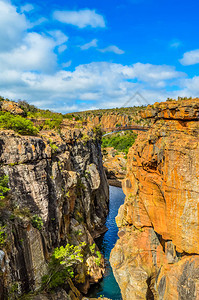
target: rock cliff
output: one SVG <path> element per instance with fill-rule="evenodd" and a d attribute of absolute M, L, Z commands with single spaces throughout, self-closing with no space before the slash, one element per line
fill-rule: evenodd
<path fill-rule="evenodd" d="M 96 263 L 96 257 L 95 250 L 91 251 L 90 247 L 94 242 L 94 238 L 106 230 L 104 225 L 108 211 L 108 186 L 102 163 L 100 144 L 99 138 L 90 131 L 86 133 L 74 128 L 75 129 L 62 129 L 61 134 L 48 130 L 43 130 L 36 136 L 22 136 L 10 130 L 0 130 L 0 178 L 8 178 L 8 186 L 10 190 L 5 198 L 1 200 L 0 213 L 0 266 L 1 270 L 0 277 L 0 299 L 14 299 L 25 292 L 37 291 L 41 284 L 41 277 L 47 273 L 48 262 L 54 248 L 69 243 L 75 245 L 86 241 L 84 248 L 84 261 L 75 271 L 75 278 L 72 285 L 73 291 L 69 293 L 73 299 L 82 299 L 76 288 L 85 294 L 90 284 L 98 281 L 102 276 L 104 270 L 103 261 Z M 69 299 L 66 294 L 66 298 L 62 299 Z"/>
<path fill-rule="evenodd" d="M 119 239 L 111 254 L 111 265 L 122 292 L 123 300 L 150 299 L 174 300 L 179 299 L 199 299 L 199 176 L 199 99 L 157 103 L 148 107 L 142 114 L 143 118 L 150 118 L 154 123 L 148 132 L 140 133 L 135 143 L 128 153 L 127 176 L 123 184 L 123 189 L 126 195 L 125 203 L 120 209 L 116 219 L 119 230 Z"/>

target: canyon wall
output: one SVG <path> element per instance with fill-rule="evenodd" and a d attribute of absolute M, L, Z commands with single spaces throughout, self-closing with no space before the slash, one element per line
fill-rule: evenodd
<path fill-rule="evenodd" d="M 144 299 L 162 299 L 168 300 L 184 299 L 188 300 L 199 299 L 199 165 L 199 99 L 175 101 L 156 103 L 148 108 L 142 113 L 142 117 L 153 120 L 153 124 L 149 131 L 140 133 L 133 147 L 129 150 L 127 166 L 127 176 L 123 183 L 123 189 L 126 195 L 125 203 L 120 209 L 116 219 L 119 230 L 119 238 L 111 254 L 111 264 L 117 281 L 121 288 L 123 300 Z"/>
<path fill-rule="evenodd" d="M 119 126 L 132 125 L 139 125 L 144 126 L 149 124 L 149 122 L 142 118 L 140 112 L 133 113 L 128 115 L 129 114 L 125 114 L 113 112 L 111 113 L 106 113 L 101 116 L 90 116 L 87 118 L 88 124 L 88 126 L 92 126 L 91 127 L 100 125 L 103 129 L 107 129 L 112 128 Z"/>
<path fill-rule="evenodd" d="M 96 253 L 89 248 L 94 242 L 94 238 L 106 230 L 104 226 L 108 212 L 108 183 L 103 169 L 99 137 L 91 131 L 82 132 L 78 129 L 62 129 L 61 134 L 48 130 L 43 130 L 36 136 L 22 136 L 10 130 L 1 130 L 0 135 L 0 178 L 8 177 L 9 194 L 1 201 L 0 212 L 1 234 L 0 247 L 0 299 L 14 299 L 25 292 L 36 291 L 40 288 L 42 276 L 48 273 L 48 263 L 54 248 L 69 243 L 75 245 L 85 241 L 83 263 L 77 266 L 72 286 L 73 292 L 69 286 L 71 299 L 81 299 L 79 291 L 86 293 L 91 283 L 97 282 L 101 278 L 104 271 L 103 257 L 100 262 L 96 263 Z M 70 299 L 63 290 L 59 299 Z"/>

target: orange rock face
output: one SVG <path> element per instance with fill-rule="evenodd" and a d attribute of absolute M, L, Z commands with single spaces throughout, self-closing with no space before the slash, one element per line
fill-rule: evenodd
<path fill-rule="evenodd" d="M 2 100 L 1 106 L 1 110 L 4 111 L 9 112 L 16 115 L 23 115 L 24 113 L 24 111 L 19 107 L 18 103 L 12 101 L 8 101 L 4 100 L 3 102 Z"/>
<path fill-rule="evenodd" d="M 154 124 L 148 132 L 140 133 L 135 143 L 128 153 L 127 176 L 123 184 L 123 188 L 126 195 L 125 203 L 120 209 L 116 219 L 120 232 L 120 238 L 112 252 L 111 261 L 116 278 L 122 290 L 123 299 L 199 299 L 199 270 L 198 266 L 199 256 L 199 202 L 199 99 L 178 101 L 155 104 L 144 111 L 144 117 L 154 118 Z M 128 292 L 122 288 L 124 281 L 128 286 Z M 124 269 L 128 269 L 126 276 Z"/>
<path fill-rule="evenodd" d="M 124 153 L 119 153 L 112 147 L 107 147 L 102 150 L 103 156 L 103 165 L 106 171 L 107 177 L 109 179 L 116 179 L 120 181 L 125 178 L 126 174 L 126 165 L 127 161 Z"/>

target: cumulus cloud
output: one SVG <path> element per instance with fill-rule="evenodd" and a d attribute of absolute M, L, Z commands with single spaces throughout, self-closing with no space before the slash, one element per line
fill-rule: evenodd
<path fill-rule="evenodd" d="M 50 74 L 31 72 L 18 71 L 18 77 L 16 73 L 12 73 L 5 75 L 8 79 L 11 75 L 8 92 L 17 95 L 13 98 L 21 98 L 31 100 L 32 104 L 39 100 L 39 106 L 43 108 L 48 108 L 63 112 L 68 111 L 73 107 L 71 110 L 82 110 L 91 108 L 91 106 L 97 108 L 122 106 L 138 90 L 147 98 L 149 102 L 154 100 L 154 98 L 163 99 L 169 95 L 164 88 L 165 84 L 162 86 L 158 86 L 158 82 L 163 82 L 169 80 L 174 80 L 180 74 L 171 67 L 167 66 L 157 66 L 139 63 L 130 66 L 105 62 L 93 62 L 93 63 L 81 65 L 77 67 L 72 71 L 60 71 Z M 0 77 L 0 95 L 5 87 L 1 82 L 1 74 Z M 150 73 L 144 77 L 142 73 L 144 71 Z M 156 81 L 156 86 L 153 82 Z M 8 94 L 4 93 L 5 97 Z"/>
<path fill-rule="evenodd" d="M 0 53 L 0 62 L 1 66 L 5 69 L 10 69 L 28 71 L 28 70 L 37 71 L 42 71 L 47 72 L 51 71 L 55 68 L 57 59 L 55 54 L 53 50 L 56 44 L 56 42 L 52 39 L 42 35 L 35 32 L 32 32 L 27 34 L 20 46 L 16 48 L 9 52 Z"/>
<path fill-rule="evenodd" d="M 103 49 L 99 49 L 99 51 L 103 53 L 108 52 L 112 52 L 116 54 L 120 54 L 119 55 L 126 53 L 124 51 L 120 49 L 116 46 L 114 45 L 110 45 L 112 46 L 109 46 Z"/>
<path fill-rule="evenodd" d="M 0 34 L 0 51 L 7 51 L 14 48 L 15 47 L 20 43 L 22 38 L 29 26 L 29 22 L 26 19 L 25 15 L 17 13 L 16 8 L 16 7 L 7 2 L 0 0 L 0 29 L 1 27 Z"/>
<path fill-rule="evenodd" d="M 94 62 L 77 66 L 75 69 L 65 69 L 71 65 L 71 59 L 66 57 L 64 63 L 60 61 L 59 54 L 66 50 L 68 40 L 68 36 L 63 32 L 59 30 L 50 30 L 46 32 L 35 31 L 25 15 L 16 11 L 16 7 L 9 2 L 0 0 L 0 28 L 4 28 L 0 32 L 0 63 L 1 67 L 0 78 L 0 95 L 13 99 L 25 99 L 42 108 L 50 109 L 63 112 L 96 108 L 103 108 L 119 107 L 126 102 L 138 91 L 151 103 L 155 100 L 162 100 L 168 97 L 173 97 L 184 93 L 194 89 L 194 85 L 199 86 L 199 80 L 197 77 L 192 79 L 186 79 L 185 74 L 177 71 L 171 66 L 136 63 L 132 65 L 125 65 L 108 62 Z M 81 28 L 88 26 L 95 27 L 105 27 L 105 22 L 103 17 L 90 10 L 78 11 L 75 18 L 72 11 L 66 21 Z M 115 46 L 110 46 L 100 51 L 105 52 L 109 51 L 119 54 L 123 54 L 122 50 Z M 97 46 L 97 40 L 94 39 L 90 42 L 80 47 L 84 50 Z M 176 84 L 180 79 L 180 89 L 175 92 Z M 197 93 L 196 86 L 194 92 Z M 137 103 L 133 101 L 132 105 Z"/>
<path fill-rule="evenodd" d="M 79 47 L 83 50 L 87 50 L 92 47 L 97 47 L 98 40 L 96 39 L 94 39 L 88 43 L 85 44 Z"/>
<path fill-rule="evenodd" d="M 197 64 L 199 63 L 199 49 L 195 49 L 197 50 L 194 50 L 184 53 L 183 58 L 179 60 L 181 64 L 185 66 Z"/>
<path fill-rule="evenodd" d="M 80 28 L 84 28 L 88 26 L 95 28 L 99 27 L 103 28 L 107 25 L 105 25 L 105 21 L 103 16 L 95 12 L 95 10 L 85 9 L 84 10 L 72 11 L 55 11 L 53 15 L 55 19 L 63 23 L 70 24 L 76 26 Z"/>
<path fill-rule="evenodd" d="M 186 75 L 185 73 L 176 71 L 174 67 L 165 65 L 157 65 L 147 64 L 137 63 L 133 65 L 134 74 L 137 79 L 144 82 L 147 82 L 154 86 L 158 87 L 164 87 L 167 83 L 167 81 L 173 79 L 183 77 Z"/>

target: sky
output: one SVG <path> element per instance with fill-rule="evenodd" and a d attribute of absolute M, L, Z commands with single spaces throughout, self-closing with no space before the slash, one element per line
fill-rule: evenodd
<path fill-rule="evenodd" d="M 46 1 L 36 0 L 0 0 L 0 95 L 16 101 L 20 99 L 25 100 L 39 108 L 48 109 L 62 113 L 92 109 L 121 107 L 128 102 L 128 106 L 148 104 L 180 96 L 195 97 L 199 96 L 199 24 L 198 20 L 199 2 L 195 0 L 122 0 L 102 0 L 98 1 L 90 0 L 50 0 Z"/>

